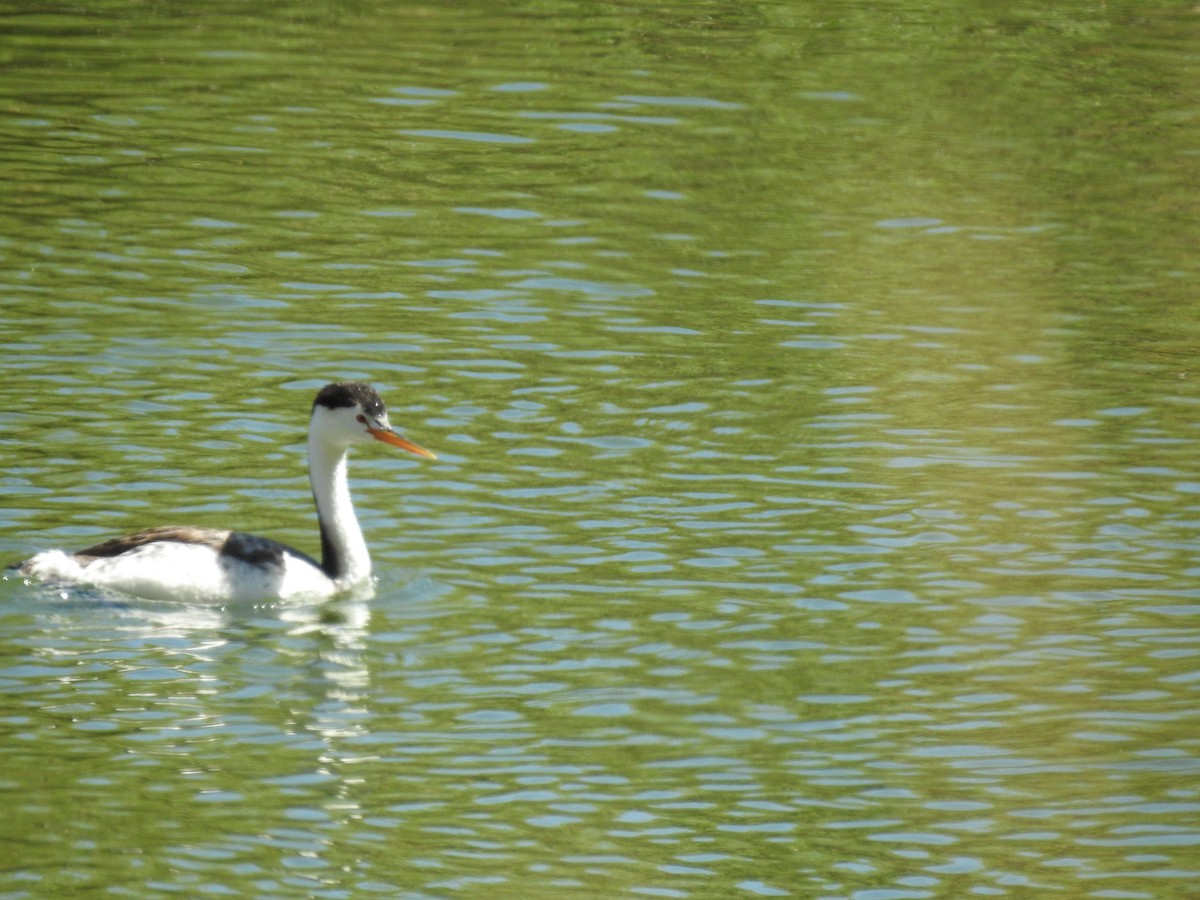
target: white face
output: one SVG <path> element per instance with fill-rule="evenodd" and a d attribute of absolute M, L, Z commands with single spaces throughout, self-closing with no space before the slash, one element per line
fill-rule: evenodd
<path fill-rule="evenodd" d="M 314 406 L 309 438 L 344 448 L 356 443 L 379 441 L 427 458 L 436 459 L 436 455 L 395 433 L 385 413 L 374 417 L 357 405 L 332 409 L 319 405 Z"/>
<path fill-rule="evenodd" d="M 344 446 L 357 443 L 373 442 L 374 437 L 368 429 L 382 429 L 391 427 L 386 424 L 386 414 L 383 423 L 367 414 L 357 405 L 331 409 L 318 405 L 313 408 L 312 429 L 313 435 L 319 435 L 323 441 Z"/>
<path fill-rule="evenodd" d="M 367 413 L 356 404 L 351 410 L 354 415 L 354 419 L 359 428 L 360 439 L 366 440 L 377 439 L 377 436 L 372 432 L 392 432 L 386 411 L 379 416 L 373 416 Z"/>

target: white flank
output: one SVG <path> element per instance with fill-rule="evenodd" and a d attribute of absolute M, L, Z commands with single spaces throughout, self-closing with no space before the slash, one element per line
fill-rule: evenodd
<path fill-rule="evenodd" d="M 148 544 L 114 557 L 99 558 L 81 562 L 60 550 L 45 551 L 31 558 L 27 565 L 27 574 L 42 581 L 92 585 L 150 599 L 190 602 L 232 602 L 331 596 L 339 587 L 314 566 L 294 556 L 284 555 L 282 566 L 251 564 L 215 553 L 210 546 L 164 541 Z"/>

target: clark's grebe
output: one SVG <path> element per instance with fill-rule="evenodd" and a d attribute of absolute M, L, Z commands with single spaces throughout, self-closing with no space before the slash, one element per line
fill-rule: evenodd
<path fill-rule="evenodd" d="M 367 580 L 372 569 L 369 552 L 353 509 L 347 478 L 346 459 L 350 445 L 378 440 L 431 459 L 436 456 L 396 433 L 389 424 L 386 409 L 377 392 L 367 384 L 350 382 L 329 384 L 319 391 L 313 403 L 308 436 L 309 475 L 319 521 L 322 553 L 320 563 L 305 554 L 273 540 L 234 531 L 180 526 L 163 526 L 112 539 L 72 554 L 59 550 L 44 551 L 16 565 L 21 575 L 47 582 L 94 585 L 145 598 L 196 601 L 263 600 L 331 596 Z"/>

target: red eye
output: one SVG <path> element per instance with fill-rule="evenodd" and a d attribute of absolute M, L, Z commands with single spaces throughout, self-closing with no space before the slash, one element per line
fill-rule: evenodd
<path fill-rule="evenodd" d="M 364 415 L 360 414 L 355 417 L 359 423 L 366 424 L 366 419 Z"/>

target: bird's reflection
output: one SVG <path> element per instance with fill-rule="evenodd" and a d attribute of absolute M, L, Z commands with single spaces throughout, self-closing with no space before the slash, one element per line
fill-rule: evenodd
<path fill-rule="evenodd" d="M 31 612 L 44 619 L 47 653 L 60 646 L 109 645 L 105 653 L 110 659 L 120 646 L 131 664 L 155 664 L 198 679 L 197 686 L 216 680 L 244 693 L 252 686 L 270 686 L 278 699 L 304 696 L 310 702 L 331 701 L 350 702 L 363 700 L 371 684 L 365 653 L 370 623 L 374 586 L 366 583 L 354 592 L 333 600 L 222 604 L 146 600 L 95 588 L 53 588 L 32 584 L 24 596 Z"/>

